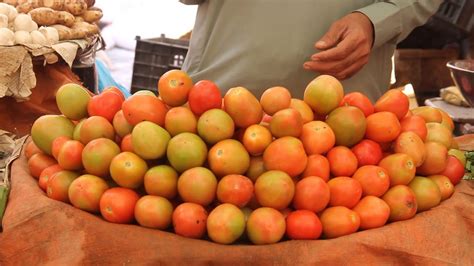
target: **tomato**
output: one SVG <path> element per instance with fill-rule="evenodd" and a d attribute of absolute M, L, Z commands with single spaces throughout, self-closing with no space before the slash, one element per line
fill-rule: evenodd
<path fill-rule="evenodd" d="M 41 174 L 42 171 L 48 167 L 57 163 L 55 159 L 43 153 L 38 153 L 33 155 L 32 155 L 28 161 L 28 166 L 30 173 L 33 177 L 38 178 Z"/>
<path fill-rule="evenodd" d="M 105 88 L 102 93 L 111 92 L 113 92 L 119 95 L 120 96 L 121 96 L 123 102 L 125 100 L 125 96 L 124 95 L 120 89 L 114 86 L 110 86 L 106 88 Z"/>
<path fill-rule="evenodd" d="M 216 193 L 218 198 L 220 202 L 225 203 L 230 203 L 237 206 L 241 208 L 247 205 L 253 195 L 254 190 L 252 181 L 248 178 L 244 176 L 240 175 L 227 175 L 220 180 L 218 184 Z"/>
<path fill-rule="evenodd" d="M 110 167 L 110 173 L 113 180 L 119 185 L 123 187 L 132 188 L 136 188 L 140 187 L 143 183 L 145 173 L 149 169 L 145 161 L 135 154 L 131 152 L 122 152 L 114 157 L 111 162 Z"/>
<path fill-rule="evenodd" d="M 220 91 L 216 84 L 211 81 L 207 80 L 201 80 L 194 85 L 191 89 L 189 93 L 188 100 L 191 111 L 195 114 L 199 116 L 206 111 L 212 109 L 217 108 L 221 108 L 222 104 L 222 96 Z"/>
<path fill-rule="evenodd" d="M 286 232 L 289 238 L 296 240 L 301 240 L 318 239 L 322 232 L 322 225 L 318 217 L 314 212 L 306 210 L 296 210 L 298 211 L 291 212 L 286 219 Z"/>
<path fill-rule="evenodd" d="M 368 97 L 363 94 L 359 92 L 353 92 L 345 95 L 340 104 L 340 106 L 351 105 L 349 106 L 354 106 L 360 109 L 364 113 L 365 117 L 369 116 L 370 115 L 374 112 L 374 107 L 372 103 Z"/>
<path fill-rule="evenodd" d="M 447 161 L 448 161 L 445 170 L 444 170 L 438 175 L 443 175 L 449 178 L 452 184 L 455 185 L 459 183 L 463 177 L 465 172 L 464 167 L 460 161 L 455 156 L 451 155 L 449 155 Z"/>
<path fill-rule="evenodd" d="M 159 95 L 164 102 L 168 105 L 174 107 L 182 105 L 187 102 L 189 92 L 193 85 L 191 78 L 184 71 L 178 70 L 170 70 L 163 74 L 160 78 L 158 82 L 158 89 Z"/>
<path fill-rule="evenodd" d="M 60 150 L 57 156 L 58 163 L 63 169 L 68 170 L 79 170 L 83 168 L 82 159 L 82 152 L 84 148 L 84 144 L 79 141 L 75 140 L 68 140 L 62 145 Z"/>
<path fill-rule="evenodd" d="M 162 230 L 168 228 L 171 223 L 173 211 L 173 206 L 167 199 L 163 197 L 150 195 L 146 195 L 138 200 L 135 207 L 135 218 L 140 225 L 145 227 L 154 228 Z"/>
<path fill-rule="evenodd" d="M 57 161 L 58 159 L 59 151 L 60 151 L 63 145 L 66 141 L 71 140 L 71 138 L 67 136 L 59 136 L 53 140 L 52 145 L 51 152 L 53 156 Z"/>
<path fill-rule="evenodd" d="M 100 202 L 100 211 L 102 215 L 107 221 L 115 223 L 129 223 L 133 221 L 134 215 L 134 211 L 136 203 L 139 199 L 138 194 L 134 191 L 130 189 L 118 187 L 107 189 L 102 195 Z"/>
<path fill-rule="evenodd" d="M 26 144 L 25 149 L 25 155 L 27 159 L 32 158 L 30 157 L 37 153 L 43 153 L 43 151 L 37 146 L 36 145 L 33 141 L 30 141 Z"/>
<path fill-rule="evenodd" d="M 330 165 L 330 170 L 333 176 L 351 176 L 356 171 L 358 166 L 358 162 L 357 158 L 353 152 L 348 148 L 344 146 L 336 146 L 329 151 L 327 155 L 328 160 Z"/>
<path fill-rule="evenodd" d="M 380 145 L 376 142 L 371 140 L 365 139 L 364 139 L 353 147 L 351 149 L 357 158 L 359 168 L 360 166 L 369 165 L 377 165 L 380 161 L 382 158 L 382 149 Z"/>
<path fill-rule="evenodd" d="M 129 152 L 133 152 L 132 140 L 132 136 L 130 133 L 122 138 L 120 147 L 122 152 L 128 151 Z"/>
<path fill-rule="evenodd" d="M 175 233 L 182 236 L 190 238 L 202 238 L 206 231 L 206 227 L 208 214 L 206 210 L 201 205 L 194 203 L 182 203 L 177 207 L 173 213 L 172 217 L 172 221 Z"/>
<path fill-rule="evenodd" d="M 253 156 L 257 156 L 262 154 L 266 148 L 273 140 L 271 132 L 265 127 L 260 125 L 253 125 L 245 129 L 242 141 L 245 147 L 249 153 Z"/>
<path fill-rule="evenodd" d="M 87 107 L 89 116 L 101 116 L 105 118 L 112 123 L 114 117 L 117 112 L 121 109 L 123 101 L 123 97 L 117 93 L 112 91 L 108 91 L 101 94 L 93 96 L 90 100 Z"/>
<path fill-rule="evenodd" d="M 148 121 L 153 122 L 157 124 L 162 127 L 164 127 L 167 110 L 165 104 L 158 98 L 154 96 L 148 95 L 133 95 L 133 96 L 124 101 L 122 105 L 123 114 L 129 124 L 135 125 L 143 121 Z"/>
<path fill-rule="evenodd" d="M 50 178 L 56 173 L 63 170 L 59 165 L 60 164 L 54 164 L 44 169 L 41 173 L 39 177 L 38 184 L 41 189 L 46 192 L 47 187 L 47 183 L 49 179 Z"/>

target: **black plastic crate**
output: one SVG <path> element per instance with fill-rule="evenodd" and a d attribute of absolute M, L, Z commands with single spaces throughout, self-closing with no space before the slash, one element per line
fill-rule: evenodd
<path fill-rule="evenodd" d="M 451 31 L 451 34 L 457 36 L 464 35 L 465 38 L 471 31 L 474 24 L 473 21 L 474 1 L 470 0 L 445 0 L 440 6 L 437 12 L 433 16 L 431 24 L 435 29 L 439 29 L 445 31 Z"/>
<path fill-rule="evenodd" d="M 138 35 L 136 38 L 137 43 L 136 44 L 135 55 L 131 88 L 131 92 L 133 93 L 139 90 L 146 90 L 157 91 L 157 83 L 160 77 L 166 72 L 173 69 L 180 69 L 183 63 L 188 50 L 189 42 L 190 41 L 166 38 L 162 35 L 162 37 L 150 39 L 141 39 Z"/>

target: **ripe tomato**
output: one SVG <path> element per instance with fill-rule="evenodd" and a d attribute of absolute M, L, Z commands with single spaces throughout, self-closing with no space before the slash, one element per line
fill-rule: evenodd
<path fill-rule="evenodd" d="M 358 166 L 358 162 L 357 158 L 352 151 L 348 148 L 344 146 L 336 146 L 329 151 L 327 155 L 328 160 L 330 165 L 330 170 L 333 176 L 351 176 L 356 171 Z"/>
<path fill-rule="evenodd" d="M 90 100 L 88 104 L 88 110 L 89 116 L 101 116 L 105 118 L 112 123 L 114 117 L 117 112 L 121 109 L 123 100 L 123 96 L 122 96 L 115 92 L 111 91 L 107 91 L 102 93 L 98 95 L 93 96 Z"/>
<path fill-rule="evenodd" d="M 135 219 L 141 226 L 163 230 L 167 229 L 171 223 L 172 218 L 173 208 L 172 204 L 165 198 L 158 196 L 150 195 L 146 195 L 138 200 L 135 207 Z"/>
<path fill-rule="evenodd" d="M 360 224 L 360 218 L 358 214 L 354 211 L 345 207 L 341 206 L 336 206 L 325 209 L 320 216 L 320 218 L 323 228 L 323 232 L 326 238 L 335 238 L 357 232 L 359 228 Z"/>
<path fill-rule="evenodd" d="M 184 71 L 178 70 L 170 70 L 161 76 L 158 82 L 158 89 L 159 95 L 164 102 L 168 105 L 174 107 L 182 105 L 187 102 L 189 92 L 193 85 L 191 78 Z"/>
<path fill-rule="evenodd" d="M 110 167 L 110 173 L 113 180 L 119 185 L 123 187 L 132 188 L 136 188 L 140 187 L 143 183 L 145 173 L 148 169 L 146 162 L 141 158 L 135 154 L 131 152 L 122 152 L 114 157 L 111 162 Z"/>
<path fill-rule="evenodd" d="M 130 223 L 134 218 L 134 211 L 136 203 L 139 198 L 138 194 L 134 191 L 130 189 L 118 187 L 107 189 L 102 195 L 100 202 L 100 211 L 102 215 L 107 221 L 115 223 Z"/>
<path fill-rule="evenodd" d="M 356 145 L 351 149 L 357 158 L 358 164 L 360 168 L 360 166 L 371 165 L 377 165 L 380 161 L 382 158 L 382 149 L 380 145 L 376 142 L 371 140 L 365 139 L 364 139 Z"/>
<path fill-rule="evenodd" d="M 463 177 L 465 172 L 464 167 L 460 161 L 455 156 L 449 155 L 447 160 L 447 164 L 446 168 L 438 175 L 443 175 L 449 178 L 452 184 L 455 185 L 459 183 Z"/>
<path fill-rule="evenodd" d="M 198 116 L 199 116 L 206 111 L 212 109 L 217 108 L 221 108 L 222 104 L 222 96 L 220 91 L 216 84 L 211 81 L 207 80 L 201 80 L 194 85 L 190 90 L 188 98 L 189 106 L 192 112 Z"/>
<path fill-rule="evenodd" d="M 286 232 L 289 238 L 296 240 L 301 240 L 318 239 L 322 232 L 322 225 L 318 217 L 314 212 L 306 210 L 297 210 L 289 214 L 286 219 Z"/>
<path fill-rule="evenodd" d="M 374 107 L 372 103 L 368 97 L 363 94 L 359 92 L 353 92 L 345 95 L 340 104 L 340 106 L 345 106 L 347 105 L 354 106 L 360 109 L 364 113 L 365 117 L 369 116 L 370 115 L 374 112 Z"/>
<path fill-rule="evenodd" d="M 242 142 L 249 153 L 253 156 L 257 156 L 262 154 L 268 145 L 272 142 L 273 138 L 271 133 L 266 127 L 259 125 L 252 125 L 245 130 L 242 138 Z"/>
<path fill-rule="evenodd" d="M 82 159 L 82 153 L 84 148 L 84 144 L 79 141 L 75 140 L 68 140 L 62 145 L 57 156 L 58 163 L 63 169 L 68 170 L 79 170 L 83 168 Z"/>
<path fill-rule="evenodd" d="M 47 187 L 47 183 L 49 179 L 50 178 L 56 173 L 63 170 L 59 165 L 60 164 L 54 164 L 44 169 L 41 173 L 39 177 L 38 184 L 41 189 L 46 192 Z"/>
<path fill-rule="evenodd" d="M 31 158 L 34 154 L 39 153 L 43 153 L 43 151 L 37 146 L 36 145 L 33 141 L 30 141 L 26 144 L 25 149 L 25 155 L 27 159 Z"/>
<path fill-rule="evenodd" d="M 105 88 L 102 93 L 109 92 L 113 92 L 119 95 L 120 96 L 121 96 L 123 102 L 125 100 L 125 96 L 124 95 L 120 89 L 114 86 L 110 86 L 106 88 Z"/>
<path fill-rule="evenodd" d="M 42 171 L 48 167 L 57 163 L 55 159 L 50 156 L 43 153 L 39 153 L 32 155 L 28 161 L 28 166 L 30 173 L 33 177 L 38 178 L 41 174 Z"/>
<path fill-rule="evenodd" d="M 190 238 L 201 238 L 205 234 L 208 214 L 206 210 L 200 205 L 195 203 L 181 203 L 174 211 L 172 217 L 172 221 L 175 233 L 182 236 Z"/>
<path fill-rule="evenodd" d="M 59 151 L 60 151 L 63 145 L 66 141 L 71 140 L 71 138 L 67 136 L 60 136 L 56 138 L 55 138 L 52 143 L 52 147 L 51 149 L 53 157 L 57 160 L 58 160 Z"/>
<path fill-rule="evenodd" d="M 148 95 L 134 95 L 123 102 L 122 107 L 123 113 L 126 119 L 131 125 L 135 125 L 143 121 L 148 121 L 153 122 L 157 124 L 162 127 L 164 126 L 167 109 L 164 103 L 158 98 L 154 96 Z"/>
<path fill-rule="evenodd" d="M 129 152 L 133 152 L 132 140 L 132 136 L 133 135 L 129 134 L 125 136 L 124 136 L 121 141 L 121 151 L 123 152 L 127 151 Z"/>

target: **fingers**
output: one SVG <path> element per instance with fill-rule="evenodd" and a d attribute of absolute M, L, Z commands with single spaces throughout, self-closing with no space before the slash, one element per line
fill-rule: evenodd
<path fill-rule="evenodd" d="M 334 75 L 337 79 L 342 80 L 348 79 L 358 72 L 368 61 L 368 57 L 365 58 L 365 59 L 358 61 L 353 64 L 344 70 Z"/>
<path fill-rule="evenodd" d="M 315 71 L 323 73 L 338 73 L 344 70 L 348 67 L 352 65 L 353 63 L 359 59 L 359 55 L 356 53 L 350 53 L 346 57 L 339 60 L 332 60 L 326 61 L 318 60 L 314 60 L 307 62 L 305 62 L 304 66 L 306 69 Z"/>
<path fill-rule="evenodd" d="M 315 61 L 309 61 L 304 63 L 304 68 L 308 70 L 314 71 L 323 74 L 329 74 L 334 76 L 339 79 L 345 79 L 350 77 L 363 67 L 368 61 L 369 55 L 368 53 L 363 52 L 365 46 L 361 45 L 346 57 L 340 60 L 326 61 L 319 60 Z"/>
<path fill-rule="evenodd" d="M 346 28 L 344 24 L 338 23 L 333 23 L 329 29 L 325 34 L 320 40 L 316 42 L 315 47 L 317 49 L 321 50 L 325 50 L 332 47 L 336 45 L 342 37 Z"/>
<path fill-rule="evenodd" d="M 333 48 L 312 55 L 311 59 L 314 60 L 328 61 L 339 60 L 346 58 L 349 55 L 355 50 L 356 50 L 359 44 L 360 44 L 358 36 L 355 34 L 349 34 L 342 39 L 340 43 L 339 43 Z"/>

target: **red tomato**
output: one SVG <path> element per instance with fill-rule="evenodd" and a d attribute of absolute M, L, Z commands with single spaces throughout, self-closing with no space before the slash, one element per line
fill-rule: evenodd
<path fill-rule="evenodd" d="M 39 177 L 38 184 L 41 189 L 46 192 L 47 187 L 47 183 L 50 177 L 51 177 L 56 173 L 63 170 L 59 165 L 60 164 L 54 164 L 44 169 L 41 173 Z"/>
<path fill-rule="evenodd" d="M 41 174 L 42 171 L 48 167 L 53 165 L 57 163 L 55 159 L 50 156 L 43 153 L 37 153 L 33 155 L 32 155 L 28 161 L 28 167 L 31 175 L 36 178 L 38 179 Z"/>
<path fill-rule="evenodd" d="M 120 89 L 114 86 L 110 86 L 106 88 L 105 88 L 102 93 L 108 92 L 112 92 L 116 93 L 120 96 L 121 96 L 123 102 L 125 99 L 125 97 Z"/>
<path fill-rule="evenodd" d="M 115 187 L 107 190 L 104 192 L 100 200 L 100 211 L 102 215 L 107 221 L 115 223 L 130 223 L 134 218 L 134 210 L 136 203 L 139 199 L 138 194 L 133 190 L 119 187 Z"/>
<path fill-rule="evenodd" d="M 453 185 L 455 185 L 459 183 L 463 177 L 465 172 L 464 166 L 462 164 L 455 156 L 449 155 L 447 165 L 444 171 L 443 171 L 438 175 L 443 175 L 448 177 Z"/>
<path fill-rule="evenodd" d="M 206 231 L 207 218 L 208 216 L 207 212 L 201 205 L 194 203 L 182 203 L 177 207 L 173 213 L 172 217 L 172 221 L 175 233 L 182 236 L 190 238 L 202 238 Z"/>
<path fill-rule="evenodd" d="M 291 212 L 286 219 L 286 231 L 289 238 L 297 240 L 303 240 L 318 239 L 322 232 L 322 225 L 318 217 L 314 212 L 306 210 L 296 210 L 298 211 Z"/>
<path fill-rule="evenodd" d="M 364 139 L 356 145 L 351 149 L 357 158 L 359 167 L 366 165 L 378 165 L 379 162 L 382 158 L 382 149 L 380 145 L 376 142 L 371 140 L 365 139 Z"/>
<path fill-rule="evenodd" d="M 372 103 L 368 97 L 363 94 L 359 92 L 353 92 L 344 96 L 343 100 L 341 102 L 340 106 L 344 106 L 348 105 L 357 107 L 358 108 L 364 113 L 365 117 L 369 116 L 370 115 L 374 112 L 374 107 Z"/>
<path fill-rule="evenodd" d="M 57 161 L 58 159 L 59 151 L 60 151 L 62 147 L 65 142 L 71 140 L 71 138 L 67 136 L 59 136 L 53 140 L 52 145 L 51 152 L 53 156 Z"/>
<path fill-rule="evenodd" d="M 199 116 L 206 111 L 212 109 L 217 108 L 221 108 L 222 104 L 222 98 L 221 93 L 219 89 L 216 84 L 211 81 L 207 80 L 203 80 L 196 83 L 190 90 L 188 98 L 189 106 L 192 112 L 198 116 Z"/>
<path fill-rule="evenodd" d="M 124 97 L 113 91 L 108 91 L 100 94 L 101 95 L 96 95 L 91 98 L 88 104 L 88 110 L 89 116 L 101 116 L 105 118 L 112 123 L 114 117 L 117 112 L 121 109 Z"/>
<path fill-rule="evenodd" d="M 31 158 L 34 154 L 39 153 L 43 153 L 43 151 L 37 146 L 36 145 L 33 141 L 29 141 L 26 145 L 25 148 L 25 152 L 24 152 L 27 159 Z"/>

